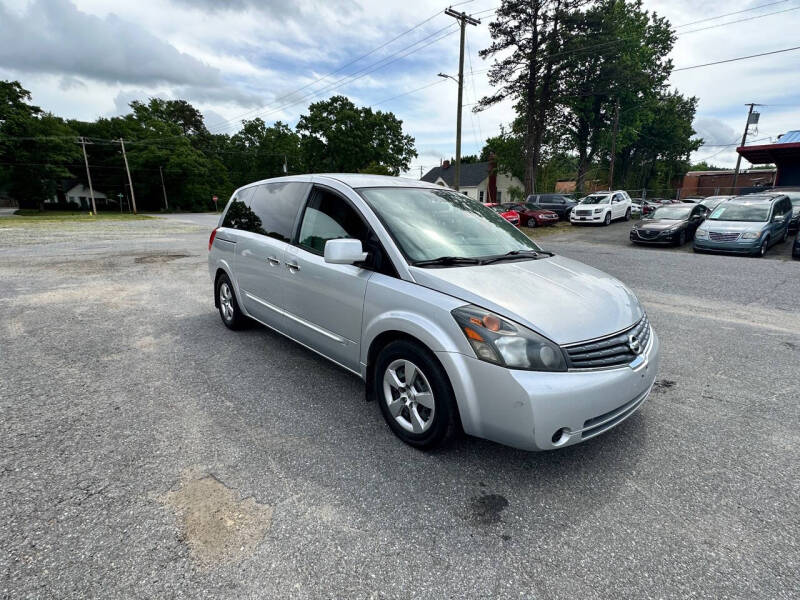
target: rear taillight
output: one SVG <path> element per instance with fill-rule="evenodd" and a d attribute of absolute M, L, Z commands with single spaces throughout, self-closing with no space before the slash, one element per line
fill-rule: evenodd
<path fill-rule="evenodd" d="M 211 232 L 209 240 L 208 249 L 210 251 L 213 245 L 213 244 L 217 231 L 218 228 L 216 228 Z"/>

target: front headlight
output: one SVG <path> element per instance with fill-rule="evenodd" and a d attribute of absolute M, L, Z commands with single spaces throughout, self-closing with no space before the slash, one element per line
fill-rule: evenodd
<path fill-rule="evenodd" d="M 700 229 L 697 229 L 695 235 L 696 238 L 705 239 L 709 238 L 708 237 L 708 231 Z"/>
<path fill-rule="evenodd" d="M 757 231 L 759 232 L 746 232 L 741 235 L 742 240 L 743 239 L 757 239 L 761 236 L 761 231 Z"/>
<path fill-rule="evenodd" d="M 597 214 L 603 212 L 604 209 L 602 208 L 596 208 L 595 210 L 594 208 L 594 213 Z"/>
<path fill-rule="evenodd" d="M 452 310 L 453 315 L 479 359 L 488 362 L 511 368 L 539 371 L 567 371 L 566 359 L 560 347 L 533 331 L 486 310 L 473 305 L 469 305 Z"/>

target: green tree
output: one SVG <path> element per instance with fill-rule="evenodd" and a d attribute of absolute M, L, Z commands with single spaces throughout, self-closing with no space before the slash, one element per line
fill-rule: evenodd
<path fill-rule="evenodd" d="M 564 23 L 569 23 L 576 6 L 581 4 L 583 0 L 503 0 L 489 26 L 492 42 L 490 46 L 479 53 L 482 58 L 495 57 L 488 74 L 489 82 L 497 89 L 494 93 L 481 99 L 474 110 L 479 111 L 506 99 L 515 101 L 515 108 L 524 125 L 521 129 L 523 136 L 523 154 L 525 163 L 524 180 L 526 195 L 534 192 L 543 146 L 547 141 L 550 124 L 563 89 L 560 72 L 565 59 L 563 51 L 565 35 Z"/>
<path fill-rule="evenodd" d="M 674 43 L 675 35 L 668 21 L 642 9 L 641 0 L 600 0 L 585 11 L 574 14 L 574 30 L 565 43 L 565 64 L 562 70 L 563 80 L 570 90 L 564 98 L 563 118 L 559 123 L 565 132 L 564 147 L 575 150 L 578 156 L 577 191 L 582 191 L 587 173 L 597 159 L 609 159 L 615 114 L 620 116 L 616 144 L 619 153 L 646 134 L 642 132 L 657 118 L 661 104 L 671 102 L 665 96 L 665 85 L 673 66 L 667 57 Z M 614 172 L 624 178 L 623 169 Z"/>
<path fill-rule="evenodd" d="M 302 157 L 307 169 L 312 172 L 357 172 L 373 164 L 385 166 L 392 175 L 408 170 L 411 159 L 417 156 L 414 146 L 414 138 L 403 133 L 402 122 L 391 112 L 374 111 L 367 107 L 357 107 L 345 96 L 334 96 L 329 99 L 311 104 L 307 114 L 300 117 L 296 130 L 299 134 Z"/>
<path fill-rule="evenodd" d="M 289 126 L 279 120 L 269 127 L 261 118 L 242 121 L 242 129 L 231 137 L 227 162 L 232 182 L 237 186 L 257 180 L 302 172 L 303 168 L 300 156 L 300 136 L 291 130 Z"/>
<path fill-rule="evenodd" d="M 42 208 L 45 199 L 55 196 L 57 181 L 71 176 L 68 166 L 81 160 L 75 132 L 61 119 L 29 103 L 32 95 L 17 81 L 0 81 L 0 182 L 10 195 L 18 201 L 21 208 Z"/>

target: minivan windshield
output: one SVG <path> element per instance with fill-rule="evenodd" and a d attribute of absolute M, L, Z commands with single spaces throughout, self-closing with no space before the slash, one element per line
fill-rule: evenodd
<path fill-rule="evenodd" d="M 711 220 L 720 221 L 762 222 L 767 222 L 771 205 L 767 203 L 752 203 L 728 201 L 718 206 L 708 218 Z"/>
<path fill-rule="evenodd" d="M 443 189 L 393 187 L 389 188 L 368 188 L 357 190 L 381 220 L 399 248 L 409 262 L 427 261 L 443 257 L 484 258 L 517 252 L 541 250 L 531 239 L 490 208 L 453 190 Z"/>
<path fill-rule="evenodd" d="M 601 195 L 590 195 L 580 200 L 580 204 L 606 204 L 610 203 L 610 195 L 606 194 Z"/>

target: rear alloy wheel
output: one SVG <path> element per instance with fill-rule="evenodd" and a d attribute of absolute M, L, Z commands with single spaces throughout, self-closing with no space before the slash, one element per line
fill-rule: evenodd
<path fill-rule="evenodd" d="M 608 226 L 609 225 L 611 224 L 611 211 L 607 212 L 604 221 L 604 225 Z"/>
<path fill-rule="evenodd" d="M 382 413 L 390 429 L 402 440 L 408 444 L 421 449 L 431 449 L 441 445 L 457 431 L 458 416 L 455 399 L 446 374 L 434 356 L 422 346 L 410 341 L 399 340 L 389 344 L 381 350 L 376 360 L 373 383 L 374 391 Z"/>
<path fill-rule="evenodd" d="M 217 282 L 217 297 L 219 312 L 223 322 L 229 329 L 235 330 L 243 328 L 247 324 L 247 319 L 240 309 L 230 281 L 227 275 L 221 275 Z"/>
<path fill-rule="evenodd" d="M 536 222 L 534 218 L 532 217 L 530 218 L 528 218 L 526 225 L 530 228 L 535 228 L 536 226 Z"/>

